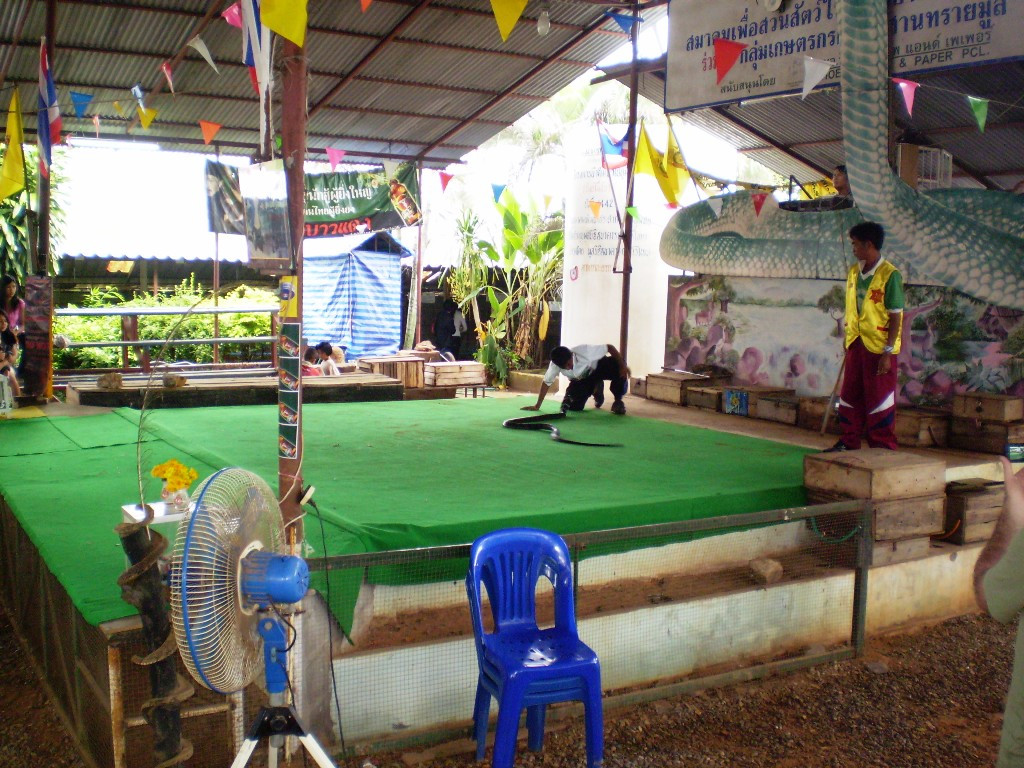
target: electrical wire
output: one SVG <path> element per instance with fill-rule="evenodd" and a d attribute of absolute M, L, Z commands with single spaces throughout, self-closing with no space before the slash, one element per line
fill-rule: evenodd
<path fill-rule="evenodd" d="M 845 542 L 853 536 L 862 531 L 862 526 L 858 525 L 854 526 L 849 532 L 842 537 L 831 539 L 821 533 L 817 526 L 816 517 L 811 517 L 810 520 L 812 529 L 816 536 L 822 541 L 829 544 L 837 544 Z"/>

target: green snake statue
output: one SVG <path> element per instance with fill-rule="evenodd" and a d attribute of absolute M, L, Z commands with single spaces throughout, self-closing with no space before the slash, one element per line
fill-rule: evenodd
<path fill-rule="evenodd" d="M 839 3 L 842 45 L 842 111 L 846 164 L 856 208 L 817 212 L 793 211 L 766 204 L 757 216 L 749 192 L 720 197 L 721 207 L 718 216 L 707 200 L 688 207 L 675 214 L 661 237 L 661 258 L 672 266 L 704 274 L 751 277 L 844 279 L 853 259 L 845 233 L 852 224 L 864 219 L 881 222 L 886 230 L 886 254 L 901 267 L 908 282 L 935 283 L 956 289 L 987 303 L 1024 310 L 1024 198 L 1007 192 L 953 188 L 922 193 L 906 185 L 888 166 L 889 47 L 886 0 L 843 0 Z"/>

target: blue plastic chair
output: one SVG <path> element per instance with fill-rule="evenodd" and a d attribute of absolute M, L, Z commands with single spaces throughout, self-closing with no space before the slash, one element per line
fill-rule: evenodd
<path fill-rule="evenodd" d="M 542 749 L 546 704 L 579 699 L 585 706 L 587 766 L 595 768 L 603 764 L 603 720 L 599 661 L 594 651 L 579 640 L 576 626 L 569 551 L 558 534 L 526 527 L 497 530 L 479 538 L 472 545 L 466 582 L 475 636 L 479 673 L 474 712 L 474 732 L 478 761 L 484 757 L 491 696 L 498 701 L 498 717 L 494 740 L 492 768 L 512 768 L 521 711 L 527 708 L 528 748 L 536 752 Z M 536 619 L 536 586 L 542 576 L 553 584 L 555 627 L 539 630 Z M 486 634 L 483 625 L 481 583 L 487 590 L 495 632 Z"/>

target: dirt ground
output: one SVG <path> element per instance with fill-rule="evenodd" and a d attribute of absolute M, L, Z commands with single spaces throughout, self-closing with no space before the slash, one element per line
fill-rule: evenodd
<path fill-rule="evenodd" d="M 1004 699 L 1011 667 L 1015 629 L 981 616 L 969 616 L 887 637 L 870 639 L 866 657 L 770 679 L 608 711 L 605 724 L 605 768 L 763 768 L 980 768 L 994 764 Z M 0 767 L 87 768 L 24 657 L 5 615 L 0 615 L 0 653 L 7 663 L 0 667 Z M 581 722 L 550 723 L 543 753 L 520 752 L 516 764 L 521 768 L 581 768 L 585 765 Z M 419 765 L 435 768 L 465 768 L 474 765 L 471 742 L 464 740 L 426 750 L 374 755 L 370 761 L 379 768 L 402 768 Z M 361 759 L 347 763 L 353 767 L 364 765 Z"/>

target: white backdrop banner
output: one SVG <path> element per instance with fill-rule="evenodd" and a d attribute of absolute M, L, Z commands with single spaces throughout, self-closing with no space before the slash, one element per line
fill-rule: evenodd
<path fill-rule="evenodd" d="M 792 0 L 783 4 L 781 12 L 768 11 L 763 3 L 716 0 L 672 0 L 670 5 L 665 106 L 669 112 L 771 96 L 801 92 L 804 79 L 804 59 L 808 56 L 840 65 L 839 0 Z M 893 56 L 891 70 L 894 75 L 907 76 L 924 72 L 1024 58 L 1024 2 L 1016 0 L 889 0 Z M 722 81 L 717 83 L 714 39 L 723 38 L 747 45 Z M 841 75 L 838 65 L 832 68 L 818 87 L 838 86 Z"/>

